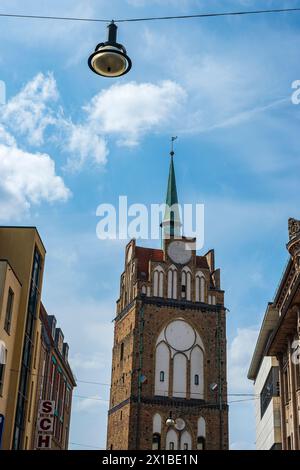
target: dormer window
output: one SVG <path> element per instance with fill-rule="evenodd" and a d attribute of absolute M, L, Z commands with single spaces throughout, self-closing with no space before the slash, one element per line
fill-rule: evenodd
<path fill-rule="evenodd" d="M 68 361 L 69 345 L 67 343 L 63 343 L 63 354 L 65 361 Z"/>
<path fill-rule="evenodd" d="M 57 328 L 56 330 L 55 339 L 56 345 L 58 350 L 61 355 L 63 355 L 63 347 L 64 337 L 62 332 L 60 328 Z"/>

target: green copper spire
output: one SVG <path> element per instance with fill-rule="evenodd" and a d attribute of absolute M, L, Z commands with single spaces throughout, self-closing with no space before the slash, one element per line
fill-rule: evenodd
<path fill-rule="evenodd" d="M 168 183 L 166 199 L 166 205 L 164 217 L 162 224 L 164 233 L 164 237 L 180 236 L 180 229 L 181 225 L 179 209 L 175 174 L 174 163 L 173 159 L 174 155 L 173 147 L 173 143 L 176 137 L 172 137 L 172 149 L 170 153 L 170 162 Z"/>
<path fill-rule="evenodd" d="M 178 200 L 176 182 L 174 164 L 173 158 L 174 152 L 171 152 L 171 156 L 170 163 L 169 172 L 168 185 L 167 190 L 166 203 L 168 206 L 172 206 L 174 204 L 178 204 Z"/>

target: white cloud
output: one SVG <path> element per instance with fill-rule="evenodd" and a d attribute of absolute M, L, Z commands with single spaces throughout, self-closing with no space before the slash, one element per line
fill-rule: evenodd
<path fill-rule="evenodd" d="M 54 162 L 49 155 L 39 153 L 35 154 L 24 151 L 14 146 L 9 146 L 0 144 L 0 191 L 1 195 L 0 202 L 0 218 L 6 220 L 23 215 L 34 204 L 38 204 L 44 201 L 50 202 L 59 201 L 66 201 L 70 195 L 70 191 L 65 185 L 61 177 L 56 175 Z"/>
<path fill-rule="evenodd" d="M 87 125 L 76 125 L 70 122 L 71 123 L 66 124 L 66 131 L 67 135 L 64 150 L 66 150 L 72 155 L 68 158 L 67 167 L 71 170 L 79 170 L 90 159 L 95 164 L 99 166 L 101 165 L 105 165 L 107 161 L 108 151 L 105 139 L 96 133 L 92 128 Z"/>
<path fill-rule="evenodd" d="M 0 124 L 0 143 L 4 144 L 5 145 L 12 146 L 16 145 L 16 142 L 14 137 Z"/>
<path fill-rule="evenodd" d="M 0 118 L 0 139 L 5 143 L 11 145 L 15 143 L 14 137 L 24 137 L 29 144 L 37 146 L 43 146 L 46 134 L 53 144 L 57 145 L 68 155 L 66 168 L 70 170 L 79 170 L 88 163 L 102 168 L 106 164 L 109 151 L 106 138 L 112 135 L 117 135 L 119 145 L 137 145 L 146 132 L 154 131 L 161 131 L 164 125 L 175 122 L 177 111 L 186 98 L 186 94 L 182 87 L 173 81 L 164 81 L 158 84 L 129 82 L 131 83 L 113 85 L 94 96 L 84 108 L 85 113 L 77 123 L 70 116 L 66 118 L 59 102 L 59 95 L 56 80 L 51 73 L 45 74 L 39 73 L 23 87 L 21 91 L 12 98 L 3 106 Z M 9 134 L 8 129 L 13 136 Z"/>
<path fill-rule="evenodd" d="M 35 145 L 41 145 L 44 141 L 44 132 L 49 125 L 54 125 L 57 121 L 57 117 L 51 106 L 58 100 L 58 92 L 56 82 L 52 74 L 46 74 L 39 73 L 30 81 L 25 85 L 21 91 L 8 101 L 2 109 L 1 121 L 16 134 L 24 135 L 30 144 Z"/>
<path fill-rule="evenodd" d="M 167 80 L 159 84 L 130 82 L 130 83 L 114 85 L 96 95 L 85 108 L 87 115 L 87 121 L 91 127 L 95 132 L 100 130 L 103 134 L 117 134 L 121 145 L 133 146 L 137 144 L 142 136 L 147 132 L 160 130 L 163 125 L 172 123 L 172 117 L 186 98 L 186 94 L 183 88 L 177 83 Z"/>
<path fill-rule="evenodd" d="M 247 378 L 247 374 L 257 338 L 258 334 L 257 328 L 238 328 L 237 333 L 230 345 L 228 351 L 228 373 L 229 393 L 239 393 L 244 392 L 253 393 L 253 388 L 251 383 Z"/>

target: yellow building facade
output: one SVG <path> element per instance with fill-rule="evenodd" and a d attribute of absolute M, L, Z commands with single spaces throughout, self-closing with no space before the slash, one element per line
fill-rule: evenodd
<path fill-rule="evenodd" d="M 0 227 L 0 335 L 2 354 L 5 358 L 5 364 L 1 365 L 2 376 L 1 380 L 0 413 L 3 417 L 2 426 L 2 449 L 29 449 L 31 444 L 35 429 L 34 416 L 34 404 L 36 400 L 36 396 L 40 350 L 41 324 L 39 320 L 39 314 L 45 255 L 46 251 L 38 232 L 35 227 Z"/>

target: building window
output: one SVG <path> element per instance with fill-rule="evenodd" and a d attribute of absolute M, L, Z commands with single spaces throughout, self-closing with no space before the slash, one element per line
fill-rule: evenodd
<path fill-rule="evenodd" d="M 11 327 L 12 315 L 14 299 L 14 293 L 10 287 L 9 289 L 7 303 L 6 309 L 6 313 L 4 327 L 5 331 L 9 334 L 10 334 Z"/>
<path fill-rule="evenodd" d="M 200 435 L 197 439 L 197 450 L 205 450 L 205 438 L 201 436 Z"/>
<path fill-rule="evenodd" d="M 2 396 L 3 392 L 4 383 L 5 371 L 5 364 L 0 364 L 0 396 Z"/>
<path fill-rule="evenodd" d="M 32 421 L 31 420 L 32 406 L 33 390 L 34 386 L 34 382 L 32 381 L 31 383 L 29 403 L 28 416 L 28 422 Z"/>
<path fill-rule="evenodd" d="M 175 267 L 176 266 L 171 266 L 168 272 L 168 298 L 173 299 L 177 299 L 177 271 Z"/>
<path fill-rule="evenodd" d="M 183 268 L 181 278 L 181 297 L 184 298 L 189 301 L 191 300 L 191 273 L 189 268 L 188 267 L 184 267 L 186 268 Z"/>
<path fill-rule="evenodd" d="M 152 439 L 152 450 L 160 450 L 161 448 L 161 438 L 160 434 L 156 433 L 154 433 Z"/>
<path fill-rule="evenodd" d="M 120 420 L 122 420 L 122 409 L 120 412 Z"/>
<path fill-rule="evenodd" d="M 197 374 L 195 374 L 194 379 L 194 383 L 197 387 L 199 384 L 199 375 Z"/>
<path fill-rule="evenodd" d="M 169 443 L 169 450 L 174 450 L 174 446 L 175 448 L 174 443 L 173 441 L 172 441 L 170 442 Z"/>
<path fill-rule="evenodd" d="M 279 380 L 279 368 L 277 367 L 272 367 L 269 373 L 262 390 L 260 395 L 260 399 L 261 417 L 262 418 L 267 409 L 269 404 L 274 396 L 279 396 L 278 384 Z"/>
<path fill-rule="evenodd" d="M 287 366 L 284 372 L 284 400 L 287 405 L 290 399 L 290 392 L 289 375 L 289 370 L 288 366 Z"/>
<path fill-rule="evenodd" d="M 164 371 L 161 371 L 160 374 L 160 382 L 164 382 L 164 377 L 165 379 L 164 375 L 165 377 Z"/>
<path fill-rule="evenodd" d="M 120 346 L 120 361 L 122 361 L 124 356 L 124 343 L 122 342 Z"/>
<path fill-rule="evenodd" d="M 42 258 L 38 250 L 35 249 L 33 260 L 33 264 L 31 276 L 31 280 L 28 303 L 26 319 L 25 337 L 24 342 L 22 356 L 22 364 L 20 374 L 20 378 L 16 410 L 16 414 L 14 430 L 13 445 L 13 450 L 21 449 L 23 442 L 24 424 L 26 408 L 26 402 L 28 399 L 28 384 L 32 363 L 32 352 L 35 338 L 34 334 L 35 330 L 35 325 L 38 317 L 38 313 L 37 311 L 39 303 L 40 288 L 42 268 Z"/>
<path fill-rule="evenodd" d="M 183 450 L 188 450 L 189 448 L 188 447 L 188 443 L 184 443 L 183 446 Z"/>
<path fill-rule="evenodd" d="M 163 297 L 163 286 L 164 274 L 163 270 L 159 265 L 156 269 L 155 267 L 153 278 L 153 295 L 156 297 Z"/>
<path fill-rule="evenodd" d="M 296 366 L 296 387 L 298 391 L 300 388 L 300 364 L 299 362 Z M 300 428 L 299 430 L 299 438 L 300 436 Z"/>
<path fill-rule="evenodd" d="M 196 293 L 195 298 L 196 298 L 196 302 L 204 302 L 205 300 L 205 278 L 202 272 L 198 272 L 196 275 L 195 286 Z"/>

